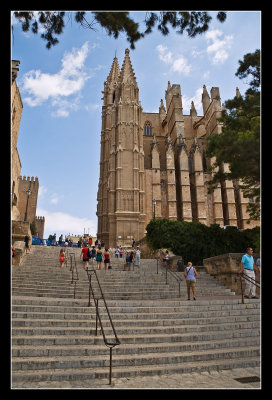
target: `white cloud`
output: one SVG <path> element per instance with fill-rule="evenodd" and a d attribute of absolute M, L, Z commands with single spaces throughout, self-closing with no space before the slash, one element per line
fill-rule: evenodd
<path fill-rule="evenodd" d="M 190 73 L 191 69 L 191 65 L 188 64 L 187 59 L 186 59 L 182 56 L 174 60 L 172 67 L 173 71 L 177 72 L 182 73 L 185 75 L 187 75 Z"/>
<path fill-rule="evenodd" d="M 23 100 L 31 107 L 38 106 L 48 100 L 51 100 L 51 105 L 57 107 L 57 111 L 53 114 L 56 116 L 68 116 L 70 111 L 77 109 L 77 100 L 71 100 L 70 96 L 78 94 L 83 87 L 86 81 L 90 78 L 84 70 L 84 64 L 88 54 L 88 42 L 85 42 L 80 49 L 73 48 L 70 52 L 65 53 L 62 59 L 62 68 L 56 74 L 44 73 L 39 70 L 32 70 L 26 73 L 23 77 L 23 86 L 22 91 L 30 95 Z"/>
<path fill-rule="evenodd" d="M 172 52 L 168 50 L 167 46 L 164 46 L 160 44 L 156 48 L 158 52 L 159 59 L 165 63 L 171 65 L 171 69 L 172 71 L 180 73 L 180 74 L 189 75 L 190 71 L 191 71 L 192 67 L 188 62 L 188 61 L 185 57 L 181 55 L 174 57 Z"/>
<path fill-rule="evenodd" d="M 57 233 L 57 238 L 61 233 L 65 235 L 69 233 L 75 235 L 84 233 L 84 227 L 86 232 L 90 231 L 88 232 L 95 237 L 96 233 L 97 225 L 96 221 L 86 218 L 82 218 L 71 215 L 66 213 L 60 212 L 51 212 L 47 210 L 41 208 L 37 208 L 37 215 L 45 217 L 45 228 L 44 237 L 47 238 L 51 234 Z"/>
<path fill-rule="evenodd" d="M 222 40 L 218 38 L 222 36 L 223 32 L 219 30 L 211 30 L 211 31 L 206 32 L 205 37 L 208 43 L 211 42 L 211 43 L 207 48 L 207 52 L 210 57 L 212 64 L 223 64 L 229 56 L 229 51 L 231 48 L 233 40 L 233 35 L 226 35 Z"/>

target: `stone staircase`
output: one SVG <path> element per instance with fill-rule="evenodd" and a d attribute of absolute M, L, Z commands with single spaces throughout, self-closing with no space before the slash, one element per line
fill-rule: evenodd
<path fill-rule="evenodd" d="M 183 280 L 181 287 L 181 298 L 178 297 L 178 286 L 175 280 L 169 277 L 166 286 L 164 269 L 160 268 L 157 275 L 156 261 L 150 260 L 141 260 L 141 268 L 123 272 L 123 261 L 112 259 L 113 269 L 97 271 L 118 337 L 122 343 L 113 349 L 112 380 L 116 377 L 132 377 L 138 375 L 164 374 L 252 367 L 260 366 L 260 300 L 245 300 L 245 304 L 229 290 L 223 287 L 213 278 L 204 272 L 200 272 L 197 282 L 197 301 L 186 301 L 186 286 Z M 47 382 L 47 386 L 56 385 L 56 381 L 78 381 L 87 380 L 99 382 L 108 378 L 109 370 L 109 350 L 105 345 L 101 334 L 95 335 L 95 327 L 96 319 L 94 301 L 88 308 L 88 286 L 87 275 L 79 258 L 80 249 L 67 249 L 75 252 L 78 268 L 79 279 L 76 290 L 76 299 L 74 299 L 74 285 L 71 285 L 71 273 L 67 267 L 60 270 L 58 260 L 59 248 L 33 247 L 30 254 L 26 255 L 22 266 L 13 268 L 12 279 L 12 377 L 13 387 L 27 387 L 31 383 Z M 114 337 L 101 300 L 99 304 L 105 332 L 107 338 Z"/>

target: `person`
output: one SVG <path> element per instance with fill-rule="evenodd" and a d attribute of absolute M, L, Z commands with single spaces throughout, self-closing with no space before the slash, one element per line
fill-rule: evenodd
<path fill-rule="evenodd" d="M 119 251 L 120 259 L 124 258 L 123 257 L 123 250 L 121 246 L 120 247 Z"/>
<path fill-rule="evenodd" d="M 128 266 L 128 270 L 130 271 L 130 267 L 133 260 L 133 251 L 131 251 L 127 253 L 126 256 L 126 263 L 124 265 L 124 270 L 126 270 L 126 266 Z"/>
<path fill-rule="evenodd" d="M 89 242 L 89 246 L 91 249 L 92 245 L 92 239 L 90 236 L 88 242 Z"/>
<path fill-rule="evenodd" d="M 16 250 L 13 244 L 12 247 L 12 258 L 14 258 L 16 255 Z M 13 259 L 11 260 L 13 261 Z"/>
<path fill-rule="evenodd" d="M 132 238 L 132 244 L 131 245 L 133 249 L 135 246 L 135 240 L 136 239 Z"/>
<path fill-rule="evenodd" d="M 116 257 L 118 259 L 119 254 L 119 250 L 117 246 L 114 250 L 115 255 L 115 259 Z"/>
<path fill-rule="evenodd" d="M 245 279 L 245 286 L 244 297 L 249 299 L 250 298 L 259 298 L 257 297 L 256 296 L 256 287 L 254 283 L 255 279 L 255 273 L 254 271 L 258 272 L 259 271 L 259 267 L 255 265 L 253 255 L 252 257 L 253 251 L 254 250 L 250 247 L 249 246 L 246 250 L 246 254 L 244 254 L 241 260 L 239 273 L 242 274 L 243 272 L 245 276 L 249 278 L 249 280 Z"/>
<path fill-rule="evenodd" d="M 110 263 L 110 254 L 107 247 L 106 249 L 105 247 L 105 250 L 103 254 L 104 263 L 105 267 L 105 270 L 108 270 L 108 267 Z"/>
<path fill-rule="evenodd" d="M 88 253 L 89 253 L 89 249 L 85 244 L 81 251 L 80 258 L 80 259 L 83 258 L 84 266 L 85 269 L 87 269 L 89 260 Z"/>
<path fill-rule="evenodd" d="M 63 248 L 61 248 L 59 256 L 60 268 L 63 268 L 64 267 L 65 257 L 65 252 Z"/>
<path fill-rule="evenodd" d="M 25 243 L 25 252 L 26 254 L 30 252 L 29 246 L 29 242 L 30 238 L 29 235 L 25 235 L 24 241 Z"/>
<path fill-rule="evenodd" d="M 169 261 L 169 254 L 168 250 L 166 250 L 163 260 L 165 263 L 165 267 L 168 267 Z"/>
<path fill-rule="evenodd" d="M 98 248 L 96 252 L 96 253 L 97 269 L 99 270 L 101 269 L 102 255 L 101 245 L 98 245 Z"/>
<path fill-rule="evenodd" d="M 96 251 L 95 246 L 92 246 L 91 253 L 90 251 L 91 255 L 91 261 L 93 265 L 94 261 L 94 260 L 96 256 Z"/>
<path fill-rule="evenodd" d="M 188 262 L 187 266 L 184 270 L 184 275 L 186 279 L 187 291 L 188 296 L 188 300 L 190 300 L 190 288 L 192 288 L 193 295 L 193 299 L 196 300 L 196 290 L 195 286 L 196 282 L 196 276 L 198 275 L 196 270 L 195 267 L 192 266 L 192 262 Z"/>
<path fill-rule="evenodd" d="M 141 251 L 139 250 L 139 246 L 137 246 L 135 252 L 135 263 L 134 265 L 138 267 L 140 266 L 140 257 Z"/>

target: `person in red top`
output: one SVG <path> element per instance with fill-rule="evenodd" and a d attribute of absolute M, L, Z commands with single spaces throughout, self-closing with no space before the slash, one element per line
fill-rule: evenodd
<path fill-rule="evenodd" d="M 85 244 L 81 251 L 80 258 L 80 260 L 83 256 L 84 267 L 85 269 L 87 268 L 89 264 L 88 263 L 89 259 L 88 254 L 89 248 L 85 245 L 87 244 Z"/>
<path fill-rule="evenodd" d="M 64 249 L 61 249 L 60 251 L 59 260 L 60 264 L 60 268 L 63 268 L 64 266 L 65 258 L 65 254 Z"/>

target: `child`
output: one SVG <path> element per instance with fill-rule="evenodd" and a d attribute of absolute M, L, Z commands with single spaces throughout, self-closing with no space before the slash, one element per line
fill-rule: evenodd
<path fill-rule="evenodd" d="M 60 251 L 59 260 L 60 264 L 60 268 L 63 268 L 64 267 L 65 257 L 65 253 L 63 247 Z"/>

